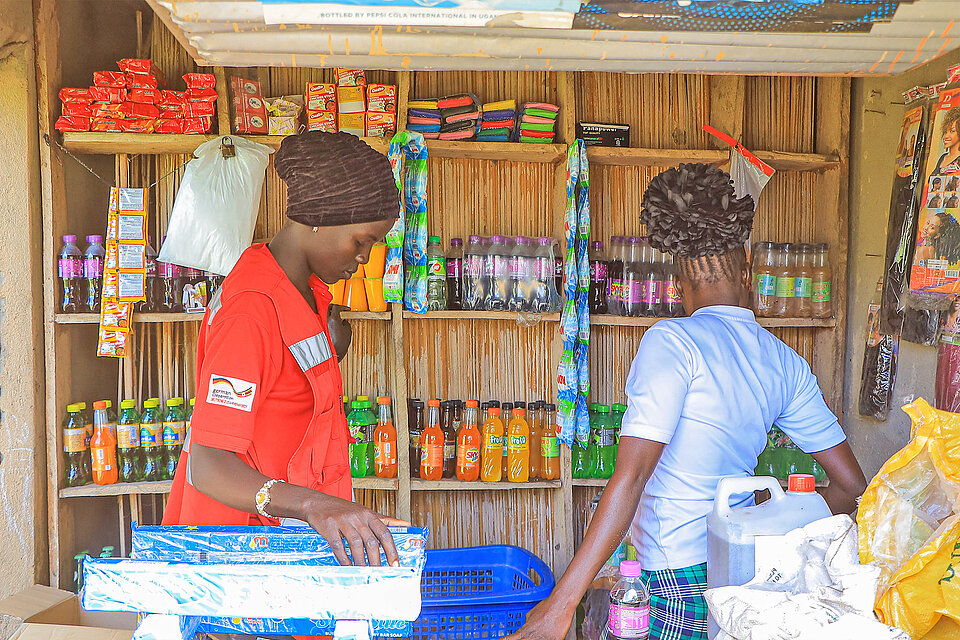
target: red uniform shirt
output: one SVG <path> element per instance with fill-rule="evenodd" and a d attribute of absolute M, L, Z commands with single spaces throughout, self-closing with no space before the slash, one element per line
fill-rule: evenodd
<path fill-rule="evenodd" d="M 196 490 L 191 483 L 189 452 L 192 443 L 237 453 L 242 460 L 265 475 L 348 500 L 353 498 L 347 449 L 350 436 L 343 410 L 341 373 L 326 321 L 331 295 L 315 276 L 310 284 L 316 298 L 318 313 L 314 313 L 277 263 L 266 245 L 254 245 L 245 251 L 206 310 L 198 341 L 196 400 L 189 433 L 179 462 L 163 520 L 163 525 L 272 525 L 278 521 L 229 508 Z"/>

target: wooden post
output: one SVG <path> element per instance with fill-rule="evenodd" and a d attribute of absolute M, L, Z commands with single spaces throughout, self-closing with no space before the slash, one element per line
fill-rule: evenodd
<path fill-rule="evenodd" d="M 223 67 L 213 67 L 213 73 L 216 79 L 218 122 L 218 131 L 219 135 L 231 135 L 231 118 L 230 107 L 229 84 L 227 81 L 225 71 Z"/>
<path fill-rule="evenodd" d="M 577 118 L 574 85 L 574 72 L 562 71 L 557 74 L 557 98 L 560 109 L 559 116 L 559 143 L 571 144 L 576 138 L 576 124 Z"/>
<path fill-rule="evenodd" d="M 412 76 L 412 72 L 406 71 L 401 71 L 397 73 L 398 78 L 397 85 L 397 118 L 396 123 L 398 132 L 406 128 L 408 112 L 408 106 L 410 95 Z"/>
<path fill-rule="evenodd" d="M 409 465 L 409 433 L 407 409 L 407 377 L 405 363 L 405 350 L 403 336 L 403 303 L 393 303 L 391 318 L 391 346 L 389 362 L 393 395 L 395 400 L 394 413 L 395 426 L 397 430 L 398 464 L 398 485 L 396 497 L 396 515 L 398 519 L 411 521 L 411 477 Z"/>

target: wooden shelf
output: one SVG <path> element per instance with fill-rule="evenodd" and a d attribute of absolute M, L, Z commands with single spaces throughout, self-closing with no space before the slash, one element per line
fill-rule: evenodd
<path fill-rule="evenodd" d="M 766 327 L 806 327 L 810 328 L 827 327 L 836 327 L 836 318 L 823 319 L 807 318 L 757 318 L 760 325 Z M 655 317 L 629 317 L 606 315 L 591 315 L 591 325 L 598 326 L 626 326 L 649 327 L 664 319 Z"/>
<path fill-rule="evenodd" d="M 125 133 L 75 132 L 63 132 L 63 146 L 72 153 L 109 155 L 124 154 L 192 154 L 200 144 L 220 136 L 209 134 L 147 134 Z M 261 136 L 253 135 L 249 136 L 230 134 L 235 136 L 263 144 L 275 149 L 279 149 L 284 136 Z M 382 153 L 386 154 L 389 142 L 383 138 L 362 138 L 372 147 Z"/>
<path fill-rule="evenodd" d="M 572 486 L 577 487 L 605 487 L 609 479 L 597 478 L 576 479 L 576 478 L 572 480 Z"/>
<path fill-rule="evenodd" d="M 444 158 L 455 158 L 497 160 L 536 163 L 559 163 L 567 154 L 567 145 L 561 144 L 541 144 L 500 142 L 452 141 L 428 140 L 427 145 L 429 157 Z"/>
<path fill-rule="evenodd" d="M 411 482 L 411 490 L 416 491 L 470 491 L 503 490 L 546 489 L 556 489 L 561 487 L 561 482 L 557 480 L 551 481 L 536 481 L 523 483 L 503 482 L 467 482 L 456 480 L 427 481 L 414 478 Z"/>
<path fill-rule="evenodd" d="M 419 320 L 440 319 L 465 320 L 502 320 L 522 323 L 527 319 L 531 324 L 541 321 L 558 322 L 560 318 L 560 313 L 542 314 L 502 311 L 465 311 L 455 310 L 429 311 L 425 314 L 421 314 L 410 311 L 403 310 L 403 319 L 415 319 Z"/>
<path fill-rule="evenodd" d="M 729 160 L 730 152 L 726 150 L 677 150 L 592 146 L 587 149 L 588 158 L 592 164 L 623 166 L 673 166 L 680 163 L 693 162 L 712 164 L 722 164 Z M 839 157 L 834 155 L 799 153 L 772 151 L 756 151 L 755 155 L 778 171 L 821 171 L 839 167 Z"/>
<path fill-rule="evenodd" d="M 69 487 L 60 489 L 59 494 L 62 498 L 113 496 L 140 494 L 166 494 L 171 491 L 172 481 L 153 481 L 154 482 L 119 483 L 108 485 L 102 485 L 90 484 L 78 487 Z"/>
<path fill-rule="evenodd" d="M 204 313 L 135 313 L 133 317 L 134 323 L 166 323 L 199 322 L 204 318 Z M 92 313 L 69 314 L 59 313 L 54 316 L 54 323 L 63 325 L 80 324 L 99 324 L 99 315 Z M 391 312 L 362 312 L 346 311 L 341 314 L 342 319 L 351 320 L 366 320 L 387 321 L 391 320 Z"/>
<path fill-rule="evenodd" d="M 352 483 L 353 489 L 368 490 L 397 490 L 400 482 L 396 479 L 385 479 L 374 477 L 365 477 L 363 478 L 352 478 Z"/>

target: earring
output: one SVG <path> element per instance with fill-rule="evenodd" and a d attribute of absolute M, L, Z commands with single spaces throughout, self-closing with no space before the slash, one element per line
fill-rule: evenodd
<path fill-rule="evenodd" d="M 312 227 L 312 233 L 317 233 L 319 228 L 318 226 L 316 226 Z"/>

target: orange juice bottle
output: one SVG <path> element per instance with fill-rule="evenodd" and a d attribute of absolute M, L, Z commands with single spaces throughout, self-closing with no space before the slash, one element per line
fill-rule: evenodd
<path fill-rule="evenodd" d="M 541 452 L 542 446 L 543 412 L 543 401 L 537 401 L 530 404 L 529 424 L 530 430 L 530 436 L 528 442 L 528 446 L 530 454 L 529 479 L 536 480 L 542 477 L 542 456 Z"/>
<path fill-rule="evenodd" d="M 118 479 L 117 449 L 117 443 L 112 431 L 109 419 L 107 415 L 107 401 L 96 401 L 94 405 L 94 433 L 90 443 L 93 475 L 94 482 L 99 485 L 107 485 L 116 483 Z"/>
<path fill-rule="evenodd" d="M 397 477 L 398 468 L 397 463 L 397 433 L 392 421 L 391 401 L 389 397 L 384 396 L 377 399 L 379 410 L 378 424 L 373 434 L 375 451 L 375 473 L 378 478 L 393 478 Z"/>
<path fill-rule="evenodd" d="M 556 410 L 556 404 L 545 404 L 545 408 L 541 438 L 541 450 L 542 460 L 541 477 L 545 480 L 554 480 L 560 478 L 559 445 L 557 433 Z"/>
<path fill-rule="evenodd" d="M 487 419 L 484 423 L 482 431 L 481 480 L 488 482 L 499 482 L 502 478 L 503 441 L 504 429 L 503 423 L 500 418 L 500 408 L 492 406 L 489 410 Z"/>
<path fill-rule="evenodd" d="M 466 404 L 463 424 L 457 437 L 457 453 L 456 476 L 459 481 L 476 481 L 480 474 L 480 460 L 481 436 L 478 426 L 478 402 L 470 399 Z"/>
<path fill-rule="evenodd" d="M 527 482 L 529 478 L 530 458 L 529 444 L 530 432 L 529 426 L 525 419 L 525 410 L 521 408 L 514 408 L 513 417 L 508 426 L 508 481 L 513 482 Z"/>
<path fill-rule="evenodd" d="M 441 480 L 443 472 L 444 434 L 440 427 L 440 401 L 432 398 L 428 403 L 428 415 L 427 424 L 421 436 L 421 448 L 420 479 L 425 480 Z"/>

